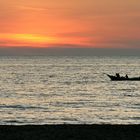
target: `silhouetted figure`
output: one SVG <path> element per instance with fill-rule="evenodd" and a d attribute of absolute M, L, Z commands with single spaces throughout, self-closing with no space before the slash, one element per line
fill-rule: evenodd
<path fill-rule="evenodd" d="M 120 74 L 118 73 L 116 73 L 116 77 L 119 78 L 120 78 Z"/>
<path fill-rule="evenodd" d="M 126 79 L 128 79 L 128 75 L 126 74 L 125 78 L 126 76 Z"/>

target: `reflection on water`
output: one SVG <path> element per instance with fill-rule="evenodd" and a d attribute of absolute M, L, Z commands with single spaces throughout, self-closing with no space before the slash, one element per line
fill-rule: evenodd
<path fill-rule="evenodd" d="M 110 81 L 108 77 L 102 73 L 116 74 L 114 73 L 119 72 L 124 75 L 127 73 L 130 77 L 140 75 L 140 57 L 70 57 L 50 57 L 46 56 L 18 57 L 4 57 L 0 57 L 0 101 L 0 124 L 59 124 L 63 123 L 82 124 L 101 124 L 105 123 L 114 124 L 136 124 L 140 123 L 140 81 Z"/>

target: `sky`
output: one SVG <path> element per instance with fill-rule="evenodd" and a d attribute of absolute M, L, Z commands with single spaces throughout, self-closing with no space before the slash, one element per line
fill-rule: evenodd
<path fill-rule="evenodd" d="M 68 47 L 66 46 L 77 48 L 77 47 L 90 48 L 88 47 L 97 48 L 140 48 L 140 0 L 116 0 L 118 1 L 110 0 L 52 0 L 0 0 L 0 46 L 3 47 L 53 47 Z"/>

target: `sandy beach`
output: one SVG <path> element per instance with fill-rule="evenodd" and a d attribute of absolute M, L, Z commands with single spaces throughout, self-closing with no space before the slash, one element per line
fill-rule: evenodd
<path fill-rule="evenodd" d="M 0 128 L 0 139 L 3 140 L 28 140 L 26 139 L 35 140 L 55 140 L 59 139 L 63 140 L 84 140 L 88 139 L 99 140 L 113 140 L 111 139 L 118 140 L 125 140 L 129 139 L 134 140 L 139 140 L 140 138 L 140 126 L 138 125 L 34 125 L 14 126 L 7 126 L 1 125 Z"/>

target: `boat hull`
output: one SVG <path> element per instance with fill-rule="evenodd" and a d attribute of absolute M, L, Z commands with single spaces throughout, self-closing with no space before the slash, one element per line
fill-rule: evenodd
<path fill-rule="evenodd" d="M 130 78 L 122 77 L 118 77 L 107 74 L 108 77 L 113 81 L 140 81 L 140 77 L 134 77 Z"/>

